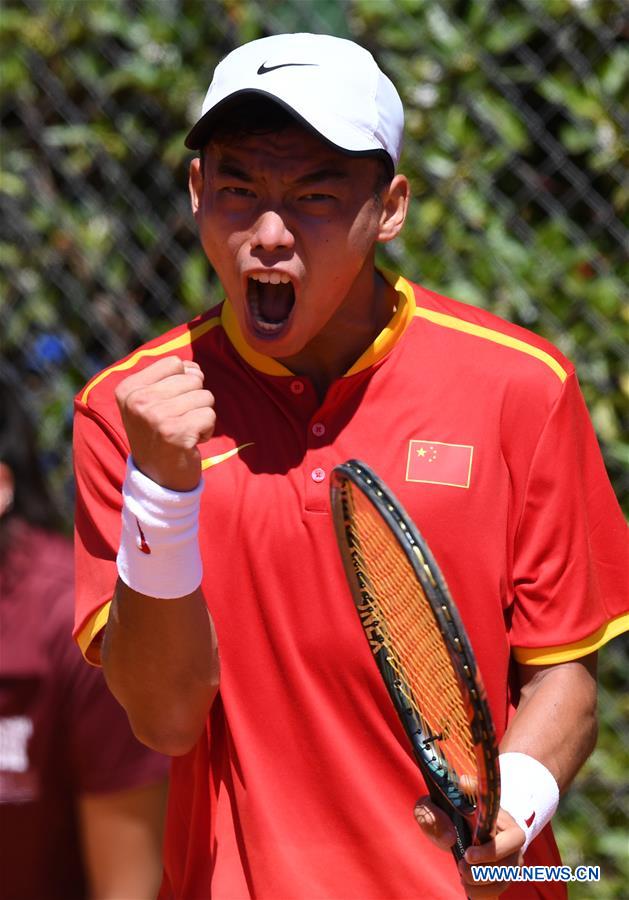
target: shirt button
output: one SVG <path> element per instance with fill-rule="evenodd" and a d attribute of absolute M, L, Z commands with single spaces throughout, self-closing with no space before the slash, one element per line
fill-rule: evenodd
<path fill-rule="evenodd" d="M 325 480 L 326 476 L 325 471 L 321 468 L 314 468 L 311 473 L 311 477 L 314 482 L 319 483 Z"/>
<path fill-rule="evenodd" d="M 325 426 L 321 423 L 317 422 L 312 427 L 312 432 L 315 436 L 320 437 L 324 435 L 326 430 Z"/>
<path fill-rule="evenodd" d="M 302 394 L 304 391 L 304 383 L 298 380 L 293 380 L 291 383 L 290 388 L 293 394 L 298 395 Z"/>

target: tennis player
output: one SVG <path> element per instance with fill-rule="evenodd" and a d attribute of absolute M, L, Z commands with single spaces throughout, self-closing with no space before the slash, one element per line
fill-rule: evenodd
<path fill-rule="evenodd" d="M 187 145 L 200 153 L 190 166 L 190 195 L 203 249 L 224 286 L 225 302 L 143 347 L 95 377 L 77 397 L 76 438 L 78 603 L 75 637 L 89 661 L 103 664 L 110 687 L 126 709 L 136 734 L 150 746 L 174 756 L 161 898 L 429 898 L 566 896 L 562 884 L 473 884 L 472 862 L 551 864 L 559 859 L 549 823 L 557 803 L 594 746 L 596 731 L 595 651 L 627 626 L 627 535 L 570 362 L 540 337 L 374 267 L 375 247 L 398 237 L 410 202 L 408 179 L 398 171 L 404 115 L 398 93 L 367 51 L 351 42 L 322 35 L 286 34 L 253 41 L 220 62 Z M 337 551 L 329 504 L 329 476 L 334 465 L 351 457 L 363 458 L 389 485 L 420 527 L 441 565 L 475 648 L 501 744 L 502 807 L 495 840 L 469 850 L 456 871 L 448 821 L 424 799 L 414 808 L 422 787 L 412 754 L 361 632 Z"/>

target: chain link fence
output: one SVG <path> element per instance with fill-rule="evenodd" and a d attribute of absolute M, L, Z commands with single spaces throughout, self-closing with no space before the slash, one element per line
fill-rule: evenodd
<path fill-rule="evenodd" d="M 5 0 L 0 13 L 2 152 L 0 176 L 3 218 L 0 235 L 0 361 L 24 391 L 40 424 L 42 450 L 59 499 L 71 522 L 72 486 L 69 449 L 73 395 L 90 376 L 143 341 L 219 302 L 222 289 L 198 247 L 186 193 L 188 155 L 182 141 L 198 110 L 216 62 L 238 43 L 276 32 L 306 30 L 354 38 L 371 50 L 399 88 L 407 113 L 407 139 L 401 169 L 409 174 L 415 195 L 404 237 L 382 254 L 381 262 L 434 289 L 493 311 L 547 336 L 575 362 L 617 494 L 629 511 L 629 448 L 626 441 L 629 311 L 627 280 L 629 9 L 623 0 L 270 0 Z M 563 806 L 558 829 L 567 862 L 601 862 L 605 881 L 573 896 L 620 897 L 627 882 L 626 777 L 621 754 L 628 749 L 626 659 L 618 641 L 606 651 L 601 705 L 603 725 L 599 748 Z"/>

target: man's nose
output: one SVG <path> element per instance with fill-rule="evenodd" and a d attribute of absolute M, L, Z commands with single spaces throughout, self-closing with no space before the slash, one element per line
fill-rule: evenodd
<path fill-rule="evenodd" d="M 294 245 L 294 235 L 288 226 L 285 218 L 278 210 L 268 209 L 260 214 L 254 226 L 251 238 L 251 246 L 253 250 L 259 248 L 269 251 L 275 250 L 279 248 L 292 249 Z"/>

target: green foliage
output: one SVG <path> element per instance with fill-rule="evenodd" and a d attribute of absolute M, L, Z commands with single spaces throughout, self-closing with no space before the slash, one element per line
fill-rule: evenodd
<path fill-rule="evenodd" d="M 91 374 L 171 324 L 187 320 L 221 299 L 221 288 L 199 249 L 187 203 L 185 133 L 195 119 L 216 62 L 236 44 L 283 30 L 309 30 L 353 37 L 372 50 L 399 88 L 406 107 L 407 139 L 402 168 L 410 177 L 415 197 L 403 238 L 381 252 L 381 261 L 434 289 L 484 307 L 545 335 L 575 361 L 616 491 L 629 512 L 629 447 L 626 436 L 629 314 L 626 243 L 628 140 L 622 126 L 629 81 L 629 53 L 623 39 L 623 0 L 266 0 L 4 0 L 0 20 L 0 94 L 3 126 L 0 171 L 5 221 L 0 241 L 0 268 L 5 286 L 0 307 L 0 352 L 19 369 L 42 427 L 42 444 L 63 504 L 71 510 L 69 449 L 72 395 Z M 574 891 L 574 897 L 620 898 L 627 882 L 626 823 L 618 797 L 625 773 L 618 748 L 626 745 L 626 659 L 612 650 L 603 655 L 602 680 L 614 690 L 603 695 L 603 726 L 598 749 L 563 805 L 557 831 L 568 862 L 601 863 L 605 881 Z"/>
<path fill-rule="evenodd" d="M 402 167 L 411 177 L 416 203 L 400 245 L 384 252 L 381 257 L 436 290 L 482 306 L 545 335 L 575 362 L 617 493 L 629 513 L 626 455 L 628 328 L 627 188 L 624 173 L 627 164 L 626 103 L 629 61 L 622 35 L 621 5 L 603 0 L 579 4 L 564 2 L 425 2 L 391 3 L 356 0 L 353 12 L 360 40 L 372 48 L 399 87 L 407 110 L 407 141 Z"/>

